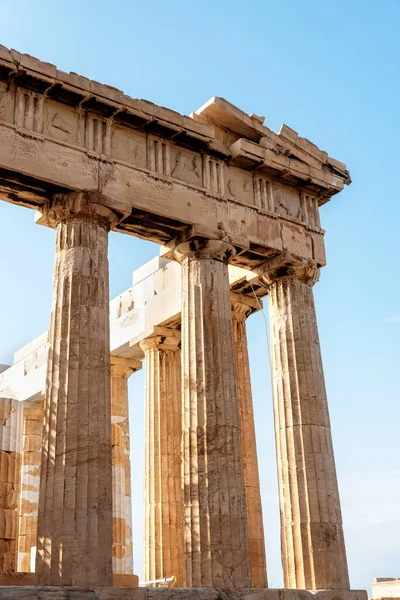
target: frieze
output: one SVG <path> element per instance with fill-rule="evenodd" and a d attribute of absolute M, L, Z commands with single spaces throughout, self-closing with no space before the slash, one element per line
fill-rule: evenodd
<path fill-rule="evenodd" d="M 225 193 L 237 202 L 250 205 L 254 205 L 253 185 L 252 180 L 252 174 L 251 174 L 230 166 L 226 170 L 226 184 Z"/>
<path fill-rule="evenodd" d="M 91 152 L 100 155 L 110 156 L 111 142 L 111 126 L 110 121 L 99 116 L 95 116 L 89 113 L 86 113 L 85 118 L 85 134 L 84 136 L 85 148 Z"/>
<path fill-rule="evenodd" d="M 52 139 L 76 146 L 83 146 L 85 134 L 85 120 L 82 112 L 50 100 L 46 100 L 44 104 L 44 123 L 43 134 Z"/>
<path fill-rule="evenodd" d="M 46 97 L 46 93 L 40 93 L 20 87 L 12 86 L 8 88 L 0 81 L 0 120 L 13 125 L 22 132 L 29 131 L 74 147 L 80 147 L 92 156 L 117 162 L 182 182 L 201 190 L 206 190 L 215 196 L 224 196 L 241 204 L 251 205 L 286 219 L 304 223 L 314 229 L 320 229 L 318 203 L 318 198 L 309 194 L 301 194 L 296 188 L 270 181 L 258 170 L 252 173 L 243 168 L 238 168 L 215 156 L 181 147 L 173 141 L 116 123 L 113 116 L 108 117 L 77 107 L 71 107 L 63 103 Z"/>
<path fill-rule="evenodd" d="M 223 196 L 240 204 L 249 205 L 286 220 L 304 224 L 316 231 L 320 229 L 319 219 L 318 198 L 309 194 L 302 193 L 296 188 L 271 181 L 258 171 L 252 172 L 228 164 L 223 160 L 209 154 L 180 147 L 173 141 L 116 123 L 113 116 L 108 117 L 77 107 L 71 107 L 47 97 L 43 94 L 15 86 L 8 89 L 1 81 L 0 90 L 0 118 L 22 132 L 29 131 L 74 148 L 80 147 L 91 156 L 123 164 L 167 179 L 176 180 L 200 190 L 205 190 L 216 197 Z"/>
<path fill-rule="evenodd" d="M 170 146 L 168 141 L 158 137 L 148 136 L 147 139 L 147 167 L 150 172 L 155 172 L 167 177 L 171 176 Z"/>
<path fill-rule="evenodd" d="M 147 169 L 147 165 L 148 161 L 147 157 L 146 134 L 123 127 L 114 125 L 112 128 L 111 155 L 112 159 L 121 163 L 130 165 L 134 165 L 141 169 Z"/>
<path fill-rule="evenodd" d="M 225 186 L 225 182 L 224 173 L 225 163 L 217 159 L 211 157 L 206 154 L 203 158 L 202 170 L 203 178 L 203 187 L 212 192 L 216 194 L 224 195 Z"/>
<path fill-rule="evenodd" d="M 274 204 L 274 200 L 271 181 L 270 182 L 256 174 L 253 180 L 254 202 L 255 205 L 266 210 L 273 213 L 275 209 Z"/>
<path fill-rule="evenodd" d="M 197 153 L 175 146 L 171 146 L 171 177 L 187 183 L 201 189 L 203 186 L 202 163 L 202 157 Z"/>
<path fill-rule="evenodd" d="M 22 88 L 17 88 L 15 94 L 14 122 L 17 127 L 40 134 L 42 133 L 43 123 L 43 111 L 44 99 L 43 95 L 34 92 L 30 90 L 26 90 Z"/>
<path fill-rule="evenodd" d="M 302 211 L 302 215 L 303 221 L 312 228 L 319 229 L 321 225 L 320 224 L 320 218 L 319 213 L 318 202 L 317 198 L 311 196 L 306 194 L 301 194 Z"/>
<path fill-rule="evenodd" d="M 6 83 L 0 81 L 0 121 L 13 122 L 14 106 L 14 95 L 10 93 L 9 89 Z"/>

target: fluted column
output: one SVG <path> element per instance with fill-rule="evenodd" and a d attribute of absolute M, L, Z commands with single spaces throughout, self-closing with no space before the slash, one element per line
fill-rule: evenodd
<path fill-rule="evenodd" d="M 250 581 L 245 496 L 240 434 L 238 398 L 236 380 L 234 345 L 228 274 L 228 262 L 234 251 L 233 246 L 221 241 L 195 238 L 178 246 L 173 253 L 182 265 L 182 371 L 183 393 L 183 442 L 185 581 L 186 587 L 249 587 Z"/>
<path fill-rule="evenodd" d="M 23 407 L 21 402 L 8 398 L 0 398 L 0 573 L 8 573 L 16 571 L 17 561 L 18 517 L 18 503 L 20 491 L 20 481 L 22 438 L 22 417 Z"/>
<path fill-rule="evenodd" d="M 181 388 L 180 331 L 174 329 L 156 328 L 155 334 L 139 343 L 146 356 L 146 416 L 145 451 L 145 580 L 152 580 L 173 576 L 177 578 L 177 587 L 184 587 L 183 527 L 181 478 L 182 458 L 181 446 L 182 434 L 181 407 Z"/>
<path fill-rule="evenodd" d="M 281 520 L 282 557 L 285 587 L 314 589 L 333 588 L 342 589 L 349 588 L 349 582 L 338 487 L 332 443 L 330 423 L 321 356 L 312 286 L 318 279 L 319 271 L 313 263 L 299 263 L 287 257 L 282 257 L 270 262 L 264 273 L 263 279 L 268 288 L 271 334 L 275 424 Z"/>
<path fill-rule="evenodd" d="M 52 311 L 50 329 L 50 347 L 47 376 L 38 524 L 37 582 L 41 585 L 112 585 L 112 497 L 110 367 L 108 250 L 108 232 L 114 214 L 98 203 L 102 201 L 95 193 L 73 193 L 67 196 L 56 196 L 45 210 L 47 223 L 55 227 L 57 232 Z"/>
<path fill-rule="evenodd" d="M 112 434 L 112 487 L 113 509 L 113 537 L 112 556 L 113 574 L 133 574 L 132 508 L 129 418 L 128 389 L 128 380 L 131 374 L 141 369 L 141 361 L 111 356 L 111 412 Z"/>
<path fill-rule="evenodd" d="M 39 498 L 41 457 L 42 447 L 44 401 L 42 399 L 35 401 L 25 402 L 23 412 L 23 446 L 21 480 L 21 491 L 19 509 L 18 567 L 18 572 L 31 572 L 31 553 L 36 550 L 37 534 L 37 521 Z"/>
<path fill-rule="evenodd" d="M 248 535 L 250 569 L 252 586 L 259 588 L 267 588 L 267 577 L 264 532 L 261 500 L 257 453 L 255 427 L 254 418 L 246 328 L 246 319 L 254 310 L 254 301 L 239 294 L 231 294 L 235 359 L 239 406 L 240 424 L 246 504 Z"/>

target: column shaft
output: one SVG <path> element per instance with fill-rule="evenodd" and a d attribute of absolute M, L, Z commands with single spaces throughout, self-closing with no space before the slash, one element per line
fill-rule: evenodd
<path fill-rule="evenodd" d="M 61 197 L 50 211 L 57 228 L 56 254 L 45 409 L 38 524 L 37 580 L 39 585 L 112 585 L 112 494 L 109 307 L 108 261 L 107 257 L 109 220 L 102 216 L 106 210 L 100 205 L 97 209 L 84 194 L 71 194 L 72 199 Z"/>
<path fill-rule="evenodd" d="M 182 462 L 181 443 L 182 436 L 181 401 L 180 331 L 175 330 L 165 330 L 163 335 L 156 335 L 142 341 L 140 345 L 145 353 L 146 361 L 146 417 L 145 450 L 145 580 L 152 580 L 173 576 L 177 578 L 177 587 L 184 587 L 183 525 L 182 504 L 181 475 Z"/>
<path fill-rule="evenodd" d="M 141 369 L 141 362 L 112 356 L 111 361 L 111 411 L 112 433 L 112 474 L 113 484 L 112 488 L 113 504 L 113 543 L 112 554 L 113 574 L 133 574 L 132 509 L 129 419 L 128 386 L 128 379 L 133 372 Z"/>
<path fill-rule="evenodd" d="M 232 320 L 228 274 L 228 260 L 234 250 L 229 244 L 217 241 L 192 240 L 177 247 L 175 252 L 182 265 L 182 344 L 184 511 L 185 529 L 185 570 L 187 587 L 249 587 L 250 581 L 245 496 L 240 434 L 238 399 L 236 380 Z"/>
<path fill-rule="evenodd" d="M 17 565 L 18 514 L 18 503 L 20 491 L 21 452 L 22 442 L 22 403 L 10 398 L 0 398 L 0 572 L 7 573 L 16 571 Z"/>
<path fill-rule="evenodd" d="M 232 300 L 232 309 L 236 372 L 238 388 L 241 440 L 246 501 L 250 569 L 252 586 L 259 588 L 267 588 L 267 577 L 264 532 L 261 499 L 254 418 L 246 328 L 246 319 L 252 311 L 251 307 L 246 303 L 245 299 L 241 299 L 236 296 Z"/>
<path fill-rule="evenodd" d="M 23 414 L 23 444 L 19 522 L 18 557 L 18 572 L 28 572 L 35 571 L 31 567 L 31 554 L 36 549 L 37 533 L 37 521 L 39 498 L 41 454 L 42 450 L 43 418 L 44 400 L 39 400 L 34 402 L 25 403 Z"/>
<path fill-rule="evenodd" d="M 276 280 L 269 286 L 269 299 L 271 326 L 275 425 L 281 517 L 282 556 L 285 587 L 313 589 L 334 588 L 349 588 L 349 582 L 343 533 L 339 494 L 332 443 L 331 432 L 312 288 L 309 279 L 295 276 Z"/>

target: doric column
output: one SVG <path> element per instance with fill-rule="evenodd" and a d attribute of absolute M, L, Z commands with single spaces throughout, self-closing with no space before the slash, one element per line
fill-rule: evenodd
<path fill-rule="evenodd" d="M 28 572 L 35 571 L 31 567 L 32 552 L 36 550 L 37 534 L 37 520 L 39 499 L 40 477 L 40 470 L 42 446 L 43 422 L 44 401 L 42 399 L 35 401 L 25 402 L 23 410 L 23 443 L 19 521 L 18 556 L 18 572 Z"/>
<path fill-rule="evenodd" d="M 259 588 L 267 588 L 267 577 L 264 532 L 260 488 L 253 407 L 246 328 L 246 318 L 258 308 L 254 306 L 255 301 L 236 293 L 231 294 L 235 359 L 239 406 L 241 439 L 246 503 L 250 570 L 252 586 Z"/>
<path fill-rule="evenodd" d="M 112 487 L 113 509 L 113 533 L 112 562 L 114 574 L 133 574 L 132 512 L 131 481 L 130 446 L 128 389 L 128 380 L 131 374 L 141 369 L 141 361 L 111 356 L 111 411 L 112 433 Z"/>
<path fill-rule="evenodd" d="M 177 578 L 177 587 L 184 587 L 183 527 L 181 478 L 182 460 L 181 383 L 180 330 L 157 327 L 153 335 L 140 342 L 140 346 L 145 353 L 146 363 L 146 406 L 145 461 L 145 580 L 152 580 L 173 576 Z"/>
<path fill-rule="evenodd" d="M 235 250 L 231 244 L 222 241 L 193 238 L 187 242 L 179 244 L 173 252 L 182 265 L 182 371 L 183 393 L 183 433 L 185 585 L 189 587 L 249 587 L 250 581 L 245 497 L 240 435 L 238 400 L 228 269 L 228 262 Z"/>
<path fill-rule="evenodd" d="M 20 491 L 21 452 L 22 446 L 22 403 L 16 400 L 7 398 L 0 398 L 0 573 L 7 573 L 16 571 L 17 561 L 18 517 L 18 503 Z"/>
<path fill-rule="evenodd" d="M 73 193 L 66 196 L 56 196 L 45 211 L 47 222 L 56 228 L 57 236 L 46 392 L 38 522 L 37 580 L 39 585 L 112 585 L 112 492 L 109 309 L 108 254 L 108 232 L 114 215 L 99 203 L 103 200 L 96 193 Z"/>
<path fill-rule="evenodd" d="M 282 554 L 285 587 L 313 589 L 335 588 L 340 589 L 349 588 L 349 582 L 338 487 L 332 443 L 331 432 L 312 286 L 318 279 L 319 271 L 312 262 L 300 263 L 288 256 L 283 256 L 269 262 L 262 278 L 268 289 L 271 333 L 275 426 L 280 502 Z"/>

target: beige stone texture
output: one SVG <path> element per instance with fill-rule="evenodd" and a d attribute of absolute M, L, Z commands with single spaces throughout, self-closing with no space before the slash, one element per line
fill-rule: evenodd
<path fill-rule="evenodd" d="M 108 258 L 108 232 L 113 215 L 96 202 L 99 198 L 90 194 L 71 194 L 67 196 L 56 196 L 47 206 L 46 219 L 57 231 L 53 297 L 50 331 L 50 349 L 45 407 L 43 449 L 38 518 L 38 532 L 36 569 L 38 583 L 45 585 L 112 585 L 112 492 L 109 309 Z"/>
<path fill-rule="evenodd" d="M 21 402 L 28 400 L 36 401 L 43 397 L 45 388 L 48 348 L 48 331 L 33 340 L 15 352 L 14 355 L 13 365 L 8 368 L 0 374 L 0 396 L 6 396 L 9 390 L 14 398 L 18 399 Z"/>
<path fill-rule="evenodd" d="M 1 595 L 2 586 L 35 586 L 36 582 L 36 577 L 34 573 L 18 572 L 10 572 L 6 573 L 0 573 L 0 593 Z M 11 589 L 9 598 L 13 598 L 13 593 L 12 588 L 8 588 Z M 25 595 L 27 593 L 24 591 Z"/>
<path fill-rule="evenodd" d="M 181 479 L 182 455 L 181 448 L 182 432 L 181 388 L 180 330 L 156 327 L 153 334 L 139 343 L 145 354 L 146 362 L 146 413 L 145 446 L 145 520 L 144 543 L 144 576 L 146 581 L 175 576 L 179 587 L 184 585 L 183 520 Z"/>
<path fill-rule="evenodd" d="M 138 587 L 139 583 L 139 579 L 137 575 L 130 573 L 131 574 L 123 573 L 113 573 L 113 587 Z"/>
<path fill-rule="evenodd" d="M 21 491 L 19 509 L 18 559 L 18 572 L 31 572 L 31 555 L 36 547 L 37 537 L 37 522 L 40 482 L 40 470 L 42 445 L 44 408 L 43 398 L 34 402 L 24 403 L 23 414 L 23 445 L 21 479 Z"/>
<path fill-rule="evenodd" d="M 398 600 L 400 597 L 400 578 L 391 578 L 388 577 L 384 578 L 376 578 L 372 584 L 372 599 L 381 599 L 385 598 L 394 600 Z"/>
<path fill-rule="evenodd" d="M 15 572 L 17 568 L 18 513 L 18 505 L 20 493 L 20 483 L 22 427 L 22 403 L 10 398 L 0 398 L 0 573 L 8 573 Z"/>
<path fill-rule="evenodd" d="M 127 359 L 111 356 L 111 412 L 112 434 L 112 479 L 113 513 L 113 541 L 112 556 L 113 574 L 132 575 L 133 570 L 132 508 L 129 421 L 128 382 L 130 375 L 141 368 L 141 362 L 137 360 Z"/>
<path fill-rule="evenodd" d="M 217 232 L 223 231 L 230 239 L 239 236 L 247 241 L 246 252 L 237 253 L 232 259 L 238 266 L 258 265 L 271 254 L 287 250 L 301 257 L 325 263 L 322 231 L 319 225 L 317 206 L 326 202 L 351 181 L 345 166 L 285 125 L 276 134 L 264 124 L 263 118 L 245 113 L 222 98 L 214 97 L 189 117 L 146 101 L 130 98 L 120 91 L 78 75 L 63 73 L 54 66 L 5 48 L 0 57 L 0 140 L 1 196 L 11 202 L 39 208 L 46 202 L 46 189 L 102 192 L 105 206 L 117 212 L 119 217 L 113 226 L 116 230 L 136 235 L 162 244 L 171 243 L 189 228 L 199 224 Z"/>
<path fill-rule="evenodd" d="M 231 296 L 236 373 L 239 407 L 241 442 L 246 503 L 250 570 L 252 587 L 261 588 L 267 588 L 267 574 L 264 533 L 258 464 L 254 418 L 246 328 L 246 319 L 253 312 L 259 309 L 255 301 L 240 294 L 232 293 Z"/>
<path fill-rule="evenodd" d="M 16 586 L 14 587 L 0 587 L 0 595 L 0 600 L 368 600 L 367 592 L 359 590 L 324 590 L 312 592 L 306 590 L 233 588 L 224 590 L 207 588 L 194 589 L 176 588 L 112 587 L 94 587 L 90 586 L 57 588 L 53 587 L 21 587 L 20 578 L 3 576 L 0 580 L 0 586 L 4 582 L 5 586 Z M 31 574 L 21 574 L 25 576 Z"/>
<path fill-rule="evenodd" d="M 222 98 L 214 97 L 189 117 L 142 100 L 132 99 L 121 92 L 0 45 L 0 198 L 39 210 L 38 222 L 58 229 L 49 359 L 47 339 L 22 351 L 17 367 L 24 380 L 18 387 L 18 399 L 29 399 L 29 384 L 41 393 L 46 361 L 48 369 L 38 525 L 38 580 L 41 584 L 112 585 L 112 539 L 115 561 L 123 560 L 129 534 L 122 499 L 127 499 L 126 415 L 111 423 L 107 233 L 110 228 L 165 245 L 182 265 L 182 412 L 185 586 L 248 587 L 251 568 L 261 573 L 261 529 L 256 537 L 253 523 L 247 528 L 246 496 L 257 505 L 257 486 L 243 465 L 242 455 L 256 450 L 244 444 L 240 429 L 240 391 L 237 386 L 227 263 L 250 269 L 266 283 L 270 296 L 274 366 L 274 389 L 285 583 L 288 587 L 349 587 L 332 444 L 311 286 L 316 270 L 327 262 L 318 208 L 352 181 L 345 166 L 285 125 L 276 134 L 265 126 L 263 116 L 248 115 Z M 9 556 L 14 552 L 17 527 L 14 504 L 18 452 L 0 443 L 1 467 L 11 480 L 0 480 L 0 538 Z M 130 290 L 118 309 L 115 355 L 131 359 L 137 349 L 131 332 L 142 333 L 149 323 L 136 328 L 135 300 Z M 148 303 L 162 326 L 178 323 L 179 313 L 167 316 L 159 298 Z M 33 484 L 27 482 L 20 504 L 20 517 L 34 513 Z M 34 427 L 24 439 L 24 450 L 37 464 L 39 436 Z M 0 390 L 4 390 L 13 379 L 8 369 L 0 375 Z M 116 488 L 113 536 L 112 529 L 112 465 Z M 300 272 L 286 257 L 287 252 L 301 265 Z M 20 546 L 24 553 L 30 545 L 26 534 Z M 35 525 L 21 519 L 21 532 Z M 66 188 L 76 192 L 61 197 Z"/>
<path fill-rule="evenodd" d="M 291 588 L 322 589 L 349 589 L 349 583 L 339 495 L 322 363 L 312 286 L 318 279 L 319 271 L 316 265 L 310 262 L 302 263 L 287 255 L 271 261 L 264 273 L 264 280 L 268 288 L 271 328 L 272 368 L 279 493 L 280 499 L 282 555 L 285 586 Z"/>
<path fill-rule="evenodd" d="M 176 246 L 175 257 L 182 265 L 182 371 L 183 393 L 183 466 L 185 567 L 185 587 L 217 587 L 224 588 L 250 586 L 250 577 L 245 495 L 241 450 L 238 398 L 236 380 L 232 317 L 227 263 L 234 252 L 232 245 L 222 241 L 195 238 Z"/>
<path fill-rule="evenodd" d="M 181 302 L 181 266 L 176 262 L 157 256 L 134 271 L 132 277 L 132 286 L 110 301 L 110 352 L 112 356 L 123 358 L 143 359 L 143 353 L 138 346 L 138 342 L 151 334 L 155 326 L 165 325 L 174 326 L 180 322 Z M 13 397 L 21 401 L 35 401 L 43 396 L 46 385 L 46 374 L 48 347 L 48 331 L 14 353 L 14 363 L 0 374 L 0 396 L 7 395 L 10 390 Z M 229 279 L 231 288 L 246 287 L 246 281 L 250 280 L 256 289 L 261 289 L 265 296 L 265 289 L 257 283 L 257 274 L 229 264 Z M 160 252 L 164 253 L 168 249 L 161 247 Z M 29 369 L 25 366 L 29 363 Z"/>

